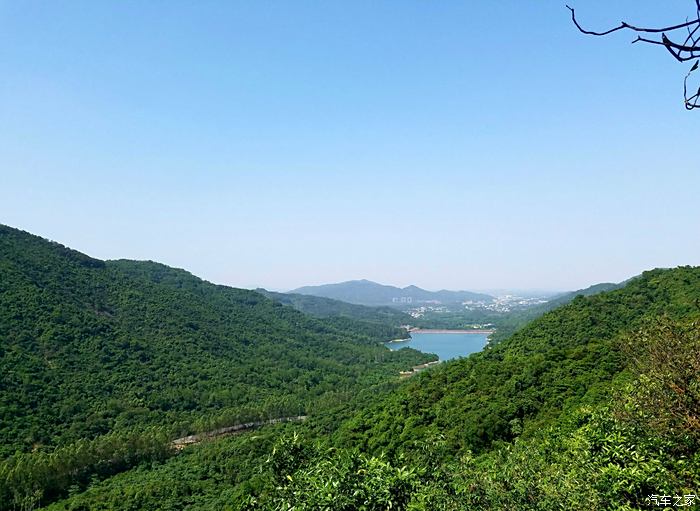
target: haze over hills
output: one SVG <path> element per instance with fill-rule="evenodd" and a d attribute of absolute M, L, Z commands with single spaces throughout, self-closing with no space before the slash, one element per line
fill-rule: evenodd
<path fill-rule="evenodd" d="M 628 282 L 633 279 L 629 279 L 619 284 L 611 283 L 601 283 L 589 286 L 589 287 L 570 292 L 557 294 L 544 303 L 538 304 L 489 319 L 497 325 L 497 329 L 495 333 L 491 335 L 490 340 L 491 345 L 494 345 L 509 337 L 517 331 L 539 317 L 548 312 L 554 310 L 571 302 L 580 296 L 588 297 L 622 288 Z"/>
<path fill-rule="evenodd" d="M 255 291 L 286 305 L 291 306 L 304 313 L 316 317 L 325 318 L 342 316 L 364 321 L 377 322 L 385 324 L 389 323 L 395 325 L 406 324 L 412 317 L 394 308 L 387 306 L 370 306 L 355 304 L 325 297 L 295 293 L 280 293 L 259 288 Z"/>
<path fill-rule="evenodd" d="M 592 296 L 599 293 L 615 290 L 624 286 L 630 279 L 620 283 L 612 283 L 606 282 L 592 285 L 586 288 L 561 294 L 554 296 L 541 306 L 542 309 L 551 310 L 557 307 L 568 303 L 578 296 Z"/>
<path fill-rule="evenodd" d="M 398 307 L 429 302 L 446 303 L 457 303 L 465 301 L 488 302 L 493 301 L 493 296 L 487 294 L 468 291 L 453 291 L 447 290 L 431 291 L 425 290 L 413 285 L 402 288 L 394 286 L 381 284 L 364 279 L 314 286 L 305 286 L 289 291 L 292 293 L 330 298 L 354 304 L 373 306 L 391 306 Z"/>

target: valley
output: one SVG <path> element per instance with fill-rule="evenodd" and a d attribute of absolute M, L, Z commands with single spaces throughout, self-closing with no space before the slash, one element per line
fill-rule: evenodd
<path fill-rule="evenodd" d="M 700 134 L 700 1 L 538 2 L 384 1 L 32 1 L 0 3 L 0 511 L 648 511 L 659 508 L 700 510 L 700 174 L 687 154 Z"/>
<path fill-rule="evenodd" d="M 699 400 L 694 384 L 700 367 L 698 337 L 700 271 L 695 266 L 647 272 L 623 284 L 597 286 L 502 316 L 494 329 L 405 328 L 406 313 L 390 308 L 349 304 L 325 297 L 250 291 L 213 285 L 184 271 L 150 262 L 100 260 L 4 225 L 0 229 L 0 333 L 2 337 L 0 509 L 202 509 L 272 510 L 293 506 L 303 509 L 381 509 L 425 502 L 429 509 L 495 508 L 522 505 L 521 487 L 537 496 L 538 502 L 566 502 L 568 507 L 582 510 L 586 501 L 603 510 L 607 502 L 627 502 L 631 509 L 642 508 L 650 490 L 692 493 L 700 467 L 696 421 Z M 608 485 L 611 466 L 620 485 Z M 501 342 L 487 342 L 487 337 L 501 333 Z M 668 407 L 649 408 L 664 398 Z M 567 485 L 572 477 L 577 480 L 575 493 Z"/>

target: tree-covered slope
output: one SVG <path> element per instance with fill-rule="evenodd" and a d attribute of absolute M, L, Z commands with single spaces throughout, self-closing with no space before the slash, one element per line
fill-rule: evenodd
<path fill-rule="evenodd" d="M 357 388 L 377 382 L 427 358 L 415 352 L 392 353 L 377 343 L 384 340 L 381 328 L 373 332 L 364 325 L 361 335 L 283 306 L 255 292 L 210 284 L 182 271 L 151 262 L 100 261 L 19 230 L 0 225 L 0 454 L 5 456 L 17 450 L 35 450 L 141 426 L 183 423 L 186 430 L 205 419 L 245 417 L 312 411 L 317 402 L 343 399 Z"/>
<path fill-rule="evenodd" d="M 549 300 L 544 304 L 540 305 L 539 308 L 548 311 L 569 303 L 578 296 L 592 296 L 604 292 L 615 290 L 623 287 L 626 283 L 598 283 L 590 286 L 586 288 L 558 295 Z"/>
<path fill-rule="evenodd" d="M 413 318 L 407 314 L 389 306 L 381 306 L 375 307 L 353 304 L 334 299 L 309 295 L 290 293 L 281 293 L 273 292 L 262 289 L 256 289 L 262 294 L 285 305 L 290 306 L 308 315 L 319 318 L 323 318 L 337 326 L 344 327 L 351 322 L 354 331 L 367 331 L 373 333 L 381 331 L 386 339 L 404 338 L 409 335 L 407 331 L 398 327 L 404 325 L 411 324 Z"/>
<path fill-rule="evenodd" d="M 330 298 L 294 293 L 281 293 L 269 291 L 262 289 L 256 289 L 263 295 L 287 305 L 291 306 L 304 313 L 316 317 L 323 318 L 341 316 L 377 323 L 384 323 L 396 325 L 406 324 L 412 319 L 409 315 L 390 307 L 384 306 L 374 307 L 354 304 Z"/>
<path fill-rule="evenodd" d="M 606 395 L 613 377 L 625 368 L 626 359 L 619 350 L 619 338 L 643 324 L 645 320 L 666 314 L 676 318 L 686 318 L 698 313 L 697 302 L 700 298 L 700 268 L 684 267 L 671 270 L 648 271 L 621 289 L 587 297 L 579 296 L 567 305 L 543 315 L 502 343 L 464 359 L 442 365 L 415 378 L 385 400 L 361 412 L 343 425 L 337 436 L 341 443 L 360 445 L 373 451 L 395 451 L 409 439 L 415 440 L 437 434 L 444 435 L 453 450 L 470 449 L 476 451 L 487 449 L 496 441 L 509 441 L 523 434 L 527 435 L 556 419 L 564 409 L 600 401 Z"/>
<path fill-rule="evenodd" d="M 625 283 L 616 284 L 612 283 L 600 283 L 575 291 L 561 294 L 542 304 L 530 307 L 526 309 L 513 311 L 509 313 L 500 314 L 495 317 L 490 319 L 496 326 L 497 330 L 490 338 L 490 344 L 494 345 L 511 336 L 517 331 L 535 319 L 550 311 L 569 303 L 579 296 L 592 296 L 597 294 L 615 290 L 623 286 Z"/>
<path fill-rule="evenodd" d="M 387 456 L 385 451 L 357 452 L 357 441 L 344 448 L 333 448 L 289 435 L 279 440 L 267 462 L 268 484 L 256 492 L 252 505 L 239 505 L 238 509 L 354 510 L 359 509 L 435 510 L 474 510 L 507 509 L 547 511 L 552 509 L 626 511 L 697 505 L 700 480 L 700 336 L 699 311 L 688 303 L 698 292 L 693 276 L 675 270 L 665 283 L 648 281 L 655 290 L 635 290 L 655 299 L 649 315 L 644 315 L 639 328 L 625 329 L 613 347 L 625 354 L 625 368 L 604 385 L 606 397 L 580 401 L 552 419 L 510 442 L 500 441 L 478 452 L 454 447 L 440 430 L 423 433 L 413 428 Z M 466 424 L 456 423 L 453 430 Z"/>
<path fill-rule="evenodd" d="M 210 510 L 228 508 L 240 510 L 434 510 L 513 509 L 637 510 L 651 507 L 650 495 L 695 495 L 700 481 L 700 332 L 697 321 L 700 316 L 700 267 L 648 271 L 619 290 L 573 300 L 570 304 L 546 314 L 498 346 L 466 359 L 448 362 L 400 384 L 388 385 L 383 392 L 361 392 L 355 401 L 315 417 L 278 438 L 263 433 L 194 448 L 188 457 L 172 458 L 165 463 L 116 476 L 56 504 L 50 509 L 175 509 Z M 245 459 L 245 471 L 233 459 Z"/>

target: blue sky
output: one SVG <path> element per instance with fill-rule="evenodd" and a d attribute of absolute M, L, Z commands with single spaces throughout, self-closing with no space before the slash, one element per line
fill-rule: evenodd
<path fill-rule="evenodd" d="M 184 268 L 211 281 L 242 287 L 294 288 L 301 285 L 364 278 L 400 285 L 415 284 L 430 288 L 578 288 L 602 281 L 619 281 L 648 268 L 700 263 L 700 170 L 693 150 L 700 135 L 700 114 L 684 112 L 681 99 L 682 78 L 687 70 L 660 49 L 629 44 L 633 36 L 622 34 L 603 39 L 582 36 L 572 27 L 563 1 L 393 1 L 13 2 L 0 0 L 0 222 L 53 239 L 99 258 L 149 259 Z M 600 28 L 624 19 L 641 23 L 676 22 L 692 14 L 692 1 L 622 1 L 613 3 L 572 0 L 583 23 Z"/>

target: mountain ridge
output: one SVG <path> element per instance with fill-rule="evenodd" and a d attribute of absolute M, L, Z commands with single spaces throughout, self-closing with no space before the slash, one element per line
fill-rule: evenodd
<path fill-rule="evenodd" d="M 173 457 L 163 464 L 122 474 L 52 507 L 51 511 L 74 509 L 156 509 L 164 500 L 173 510 L 195 497 L 194 510 L 222 509 L 235 502 L 233 509 L 268 511 L 280 509 L 513 509 L 534 510 L 551 509 L 648 509 L 650 494 L 693 494 L 700 472 L 700 430 L 678 429 L 682 423 L 667 414 L 677 406 L 676 389 L 681 388 L 689 407 L 698 402 L 697 373 L 700 336 L 695 321 L 700 315 L 700 267 L 681 267 L 669 270 L 650 270 L 618 290 L 577 297 L 567 304 L 545 314 L 499 345 L 464 359 L 447 362 L 379 392 L 362 392 L 356 402 L 346 403 L 293 429 L 280 430 L 276 439 L 269 435 L 264 449 L 260 447 L 260 436 L 225 440 L 192 448 L 191 458 Z M 230 459 L 243 458 L 250 467 L 263 467 L 232 480 Z M 626 345 L 641 352 L 650 341 L 649 356 L 639 364 L 622 349 Z M 655 367 L 653 354 L 669 341 L 674 342 L 665 352 L 674 357 Z M 669 388 L 659 387 L 671 367 L 682 376 L 671 380 Z M 672 400 L 670 406 L 648 398 L 648 394 Z M 685 322 L 687 330 L 679 330 L 676 321 Z M 140 491 L 147 484 L 151 492 Z"/>
<path fill-rule="evenodd" d="M 365 321 L 353 334 L 353 318 L 344 318 L 342 324 L 309 316 L 253 291 L 212 284 L 185 271 L 150 261 L 98 260 L 52 241 L 0 224 L 0 389 L 0 456 L 13 452 L 67 444 L 81 438 L 93 438 L 116 430 L 174 422 L 193 423 L 203 417 L 220 415 L 235 409 L 246 415 L 248 410 L 298 401 L 289 411 L 298 412 L 300 404 L 350 387 L 353 380 L 394 374 L 400 367 L 390 367 L 399 360 L 416 358 L 415 352 L 395 355 L 380 344 L 401 330 Z M 377 360 L 387 361 L 385 370 Z M 406 368 L 415 362 L 406 360 Z"/>
<path fill-rule="evenodd" d="M 468 300 L 489 302 L 493 300 L 493 296 L 483 293 L 468 291 L 455 291 L 443 289 L 436 291 L 429 291 L 414 285 L 410 285 L 403 288 L 379 283 L 365 279 L 359 279 L 335 283 L 312 286 L 303 286 L 289 291 L 288 293 L 318 296 L 360 305 L 375 306 L 387 305 L 392 306 L 404 306 L 408 304 L 417 304 L 429 302 L 450 303 L 455 303 Z"/>

